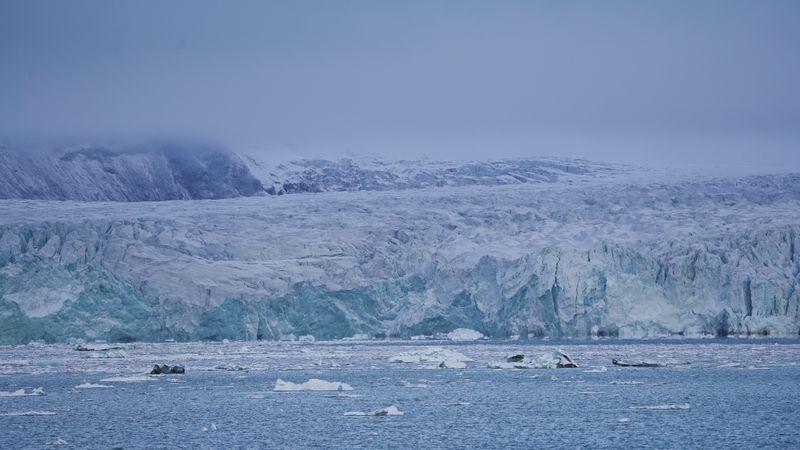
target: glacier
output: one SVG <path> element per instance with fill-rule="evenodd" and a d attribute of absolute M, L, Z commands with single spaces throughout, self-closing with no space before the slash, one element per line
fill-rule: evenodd
<path fill-rule="evenodd" d="M 231 177 L 206 180 L 212 187 L 197 192 L 228 192 L 223 196 L 181 195 L 63 197 L 37 192 L 35 198 L 5 194 L 0 203 L 0 344 L 105 340 L 111 342 L 182 340 L 285 340 L 304 335 L 324 340 L 363 336 L 379 338 L 445 334 L 464 327 L 492 338 L 720 336 L 739 335 L 797 336 L 800 329 L 800 255 L 800 174 L 714 174 L 682 169 L 652 169 L 547 158 L 464 163 L 305 160 L 268 165 L 249 156 L 235 154 L 253 190 L 227 191 Z"/>

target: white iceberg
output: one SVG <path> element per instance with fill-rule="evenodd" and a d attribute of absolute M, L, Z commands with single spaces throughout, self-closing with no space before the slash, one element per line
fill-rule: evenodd
<path fill-rule="evenodd" d="M 466 363 L 472 361 L 472 359 L 459 352 L 447 349 L 436 347 L 430 347 L 417 350 L 408 351 L 394 356 L 389 359 L 391 363 L 435 363 L 442 368 L 455 368 L 457 369 L 466 368 Z"/>
<path fill-rule="evenodd" d="M 294 383 L 280 379 L 277 379 L 275 383 L 274 391 L 279 392 L 308 391 L 350 391 L 354 389 L 348 384 L 340 382 L 331 382 L 319 379 L 313 379 L 313 378 L 303 383 Z"/>
<path fill-rule="evenodd" d="M 44 391 L 42 387 L 32 389 L 30 392 L 27 392 L 23 389 L 19 389 L 15 391 L 8 392 L 0 391 L 0 397 L 10 397 L 33 396 L 39 396 L 44 395 Z"/>
<path fill-rule="evenodd" d="M 389 407 L 374 411 L 368 412 L 360 412 L 356 411 L 348 412 L 344 413 L 345 416 L 403 416 L 404 412 L 400 411 L 396 406 L 389 406 Z"/>
<path fill-rule="evenodd" d="M 110 388 L 113 386 L 99 384 L 89 383 L 84 383 L 79 385 L 75 386 L 75 389 L 85 389 L 104 388 Z"/>
<path fill-rule="evenodd" d="M 100 380 L 102 382 L 141 382 L 152 381 L 156 379 L 146 375 L 132 375 L 130 376 L 121 376 L 105 378 Z"/>
<path fill-rule="evenodd" d="M 107 351 L 93 351 L 88 354 L 88 358 L 95 359 L 125 358 L 128 358 L 128 353 L 123 350 L 109 350 Z"/>
<path fill-rule="evenodd" d="M 519 361 L 516 356 L 512 362 L 510 357 L 505 361 L 493 361 L 488 363 L 488 367 L 494 369 L 542 369 L 565 368 L 572 368 L 577 366 L 568 355 L 560 351 L 554 351 L 550 353 L 543 354 L 536 358 L 529 358 L 523 357 Z"/>
<path fill-rule="evenodd" d="M 475 330 L 466 328 L 458 328 L 446 334 L 447 339 L 455 341 L 466 341 L 483 339 L 485 336 L 481 333 Z"/>

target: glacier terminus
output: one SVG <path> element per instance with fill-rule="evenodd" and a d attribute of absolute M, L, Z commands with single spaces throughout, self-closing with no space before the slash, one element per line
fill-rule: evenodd
<path fill-rule="evenodd" d="M 324 340 L 363 336 L 374 338 L 442 335 L 464 327 L 492 338 L 635 337 L 761 335 L 795 338 L 800 330 L 800 175 L 788 173 L 702 173 L 686 168 L 659 169 L 552 158 L 491 160 L 474 162 L 392 161 L 365 158 L 274 162 L 216 147 L 198 151 L 166 147 L 137 151 L 82 147 L 20 152 L 6 150 L 0 159 L 0 258 L 0 344 L 36 341 L 293 340 L 305 335 Z"/>

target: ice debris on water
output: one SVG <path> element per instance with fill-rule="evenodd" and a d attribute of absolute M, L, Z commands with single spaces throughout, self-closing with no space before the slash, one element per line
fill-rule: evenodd
<path fill-rule="evenodd" d="M 99 380 L 102 382 L 141 382 L 152 381 L 156 379 L 146 375 L 131 375 L 129 376 L 119 376 L 106 378 Z"/>
<path fill-rule="evenodd" d="M 374 411 L 368 412 L 363 412 L 353 411 L 344 413 L 345 416 L 400 416 L 404 415 L 404 412 L 399 410 L 397 407 L 392 405 L 388 407 Z"/>
<path fill-rule="evenodd" d="M 340 382 L 331 382 L 313 378 L 303 383 L 295 383 L 283 380 L 279 378 L 275 383 L 274 391 L 279 392 L 306 391 L 350 391 L 354 389 L 348 384 Z"/>
<path fill-rule="evenodd" d="M 568 355 L 560 351 L 554 351 L 550 353 L 543 354 L 536 358 L 527 358 L 521 354 L 509 356 L 505 361 L 493 361 L 488 363 L 488 367 L 494 369 L 540 369 L 563 368 L 574 368 L 578 367 Z"/>
<path fill-rule="evenodd" d="M 121 358 L 126 358 L 129 356 L 128 353 L 120 349 L 121 350 L 98 351 L 93 351 L 88 354 L 88 358 L 95 359 Z"/>
<path fill-rule="evenodd" d="M 79 385 L 75 386 L 75 389 L 85 389 L 104 388 L 110 388 L 113 386 L 108 385 L 89 383 L 84 383 Z"/>
<path fill-rule="evenodd" d="M 439 368 L 450 368 L 459 369 L 466 368 L 466 363 L 472 361 L 472 359 L 459 352 L 447 349 L 436 347 L 431 347 L 422 349 L 408 351 L 391 357 L 389 361 L 393 363 L 436 363 Z"/>
<path fill-rule="evenodd" d="M 15 391 L 8 392 L 0 391 L 0 397 L 10 397 L 33 396 L 40 396 L 45 395 L 43 388 L 39 387 L 40 388 L 33 388 L 30 392 L 26 392 L 25 389 L 19 389 Z"/>

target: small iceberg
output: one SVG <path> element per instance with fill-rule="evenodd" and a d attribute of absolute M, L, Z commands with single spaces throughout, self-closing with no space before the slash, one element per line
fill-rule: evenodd
<path fill-rule="evenodd" d="M 482 333 L 475 330 L 470 329 L 466 328 L 458 328 L 446 334 L 446 339 L 454 341 L 467 341 L 483 339 L 485 337 Z"/>
<path fill-rule="evenodd" d="M 129 376 L 121 376 L 105 378 L 100 380 L 102 382 L 141 382 L 152 381 L 156 379 L 146 375 L 131 375 Z"/>
<path fill-rule="evenodd" d="M 88 358 L 95 359 L 101 359 L 122 358 L 126 358 L 129 356 L 128 353 L 121 349 L 115 349 L 117 350 L 99 351 L 93 351 L 88 354 Z"/>
<path fill-rule="evenodd" d="M 368 412 L 347 412 L 343 414 L 346 416 L 373 416 L 377 417 L 386 416 L 403 416 L 404 412 L 400 411 L 396 406 L 389 406 L 389 407 L 374 411 Z"/>
<path fill-rule="evenodd" d="M 43 388 L 42 387 L 32 389 L 30 392 L 27 392 L 23 389 L 19 389 L 15 391 L 8 392 L 0 391 L 0 397 L 11 397 L 34 396 L 40 396 L 45 395 Z"/>
<path fill-rule="evenodd" d="M 466 363 L 473 360 L 459 352 L 447 349 L 436 347 L 431 347 L 418 350 L 413 350 L 396 355 L 390 358 L 388 362 L 397 363 L 436 363 L 438 367 L 459 369 L 466 368 Z"/>
<path fill-rule="evenodd" d="M 90 383 L 85 383 L 75 386 L 75 389 L 85 389 L 104 388 L 110 388 L 113 386 L 107 385 L 98 384 Z"/>
<path fill-rule="evenodd" d="M 537 358 L 527 358 L 521 354 L 513 355 L 506 358 L 506 361 L 499 362 L 495 361 L 488 363 L 488 367 L 494 369 L 541 369 L 564 368 L 577 368 L 577 366 L 568 355 L 560 351 L 554 351 L 550 353 L 541 355 Z"/>
<path fill-rule="evenodd" d="M 277 392 L 311 391 L 350 391 L 354 389 L 348 384 L 340 382 L 331 382 L 319 379 L 310 379 L 306 382 L 297 384 L 287 381 L 281 379 L 277 379 L 273 390 Z"/>

